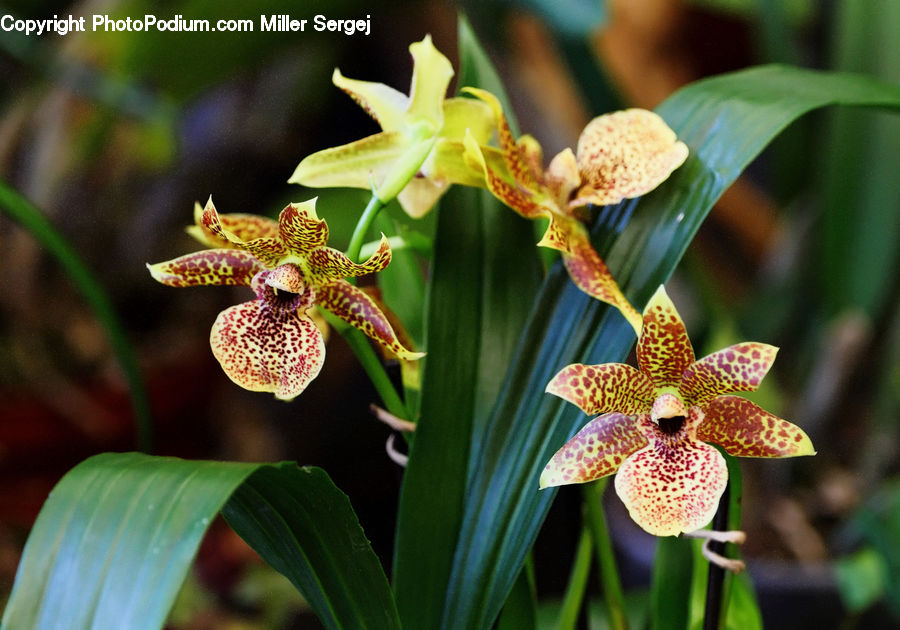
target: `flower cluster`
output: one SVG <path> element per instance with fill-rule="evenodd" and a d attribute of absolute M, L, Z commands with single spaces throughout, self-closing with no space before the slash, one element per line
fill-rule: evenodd
<path fill-rule="evenodd" d="M 711 521 L 727 482 L 727 468 L 723 456 L 708 442 L 721 446 L 729 455 L 752 457 L 785 457 L 815 454 L 811 441 L 801 429 L 733 393 L 756 390 L 774 361 L 777 349 L 764 343 L 742 342 L 696 360 L 683 321 L 661 286 L 643 312 L 643 325 L 637 347 L 638 369 L 625 364 L 570 365 L 562 369 L 547 386 L 547 391 L 579 406 L 586 414 L 597 415 L 554 455 L 541 475 L 540 487 L 588 482 L 616 473 L 615 488 L 634 520 L 648 532 L 662 536 L 694 531 Z"/>
<path fill-rule="evenodd" d="M 322 368 L 325 352 L 323 335 L 308 313 L 314 305 L 323 308 L 355 327 L 402 359 L 415 359 L 424 355 L 409 350 L 402 345 L 381 309 L 367 294 L 344 279 L 381 271 L 391 260 L 391 249 L 384 236 L 377 251 L 365 262 L 357 265 L 342 253 L 326 246 L 329 231 L 326 222 L 316 216 L 315 200 L 287 205 L 277 221 L 249 214 L 218 214 L 210 198 L 204 210 L 197 207 L 195 224 L 188 231 L 211 248 L 147 267 L 157 281 L 170 286 L 227 285 L 249 286 L 256 294 L 255 299 L 229 308 L 219 314 L 212 328 L 210 339 L 212 350 L 226 373 L 235 383 L 248 390 L 273 392 L 278 398 L 288 400 L 302 392 Z"/>

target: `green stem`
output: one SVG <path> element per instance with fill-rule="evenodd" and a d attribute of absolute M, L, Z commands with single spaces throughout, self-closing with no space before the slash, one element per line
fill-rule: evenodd
<path fill-rule="evenodd" d="M 574 630 L 579 617 L 590 571 L 591 560 L 593 551 L 590 528 L 585 524 L 581 533 L 569 577 L 568 583 L 556 625 L 556 630 Z"/>
<path fill-rule="evenodd" d="M 365 241 L 366 236 L 371 225 L 380 210 L 384 207 L 384 203 L 373 193 L 359 220 L 356 225 L 346 252 L 347 256 L 354 262 L 359 262 L 360 251 Z"/>
<path fill-rule="evenodd" d="M 611 541 L 602 504 L 602 494 L 608 482 L 608 477 L 584 486 L 584 498 L 587 509 L 588 521 L 597 555 L 600 571 L 601 582 L 609 616 L 610 626 L 613 630 L 627 630 L 628 624 L 625 609 L 624 594 L 619 577 Z"/>
<path fill-rule="evenodd" d="M 725 626 L 734 576 L 717 565 L 709 564 L 703 630 L 722 630 Z M 720 501 L 719 507 L 713 521 L 712 529 L 722 531 L 739 529 L 741 520 L 742 484 L 740 465 L 736 458 L 723 452 L 728 466 L 729 481 Z M 710 546 L 710 550 L 730 558 L 736 557 L 738 548 L 734 545 L 712 542 Z"/>
<path fill-rule="evenodd" d="M 26 229 L 46 249 L 55 257 L 88 302 L 107 334 L 110 345 L 118 360 L 129 387 L 134 416 L 138 447 L 141 451 L 150 452 L 152 442 L 152 425 L 149 401 L 137 361 L 122 324 L 106 292 L 72 247 L 35 206 L 6 184 L 0 180 L 0 208 Z"/>
<path fill-rule="evenodd" d="M 359 361 L 382 400 L 388 412 L 401 419 L 408 419 L 408 414 L 405 404 L 397 392 L 386 371 L 380 358 L 370 344 L 367 336 L 361 331 L 351 326 L 324 309 L 320 309 L 331 326 L 343 336 Z"/>

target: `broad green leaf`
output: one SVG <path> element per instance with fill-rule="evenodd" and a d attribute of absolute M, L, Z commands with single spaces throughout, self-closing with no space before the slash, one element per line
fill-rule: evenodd
<path fill-rule="evenodd" d="M 465 502 L 470 454 L 478 451 L 478 441 L 473 439 L 473 427 L 482 424 L 502 385 L 503 376 L 539 284 L 539 266 L 531 226 L 483 190 L 454 187 L 441 200 L 427 303 L 425 360 L 420 415 L 401 493 L 395 548 L 394 588 L 403 625 L 409 628 L 436 628 L 440 622 L 453 555 Z M 460 36 L 463 60 L 482 57 L 475 69 L 461 72 L 467 85 L 484 85 L 482 76 L 472 72 L 488 64 L 482 53 L 475 49 L 463 23 Z"/>
<path fill-rule="evenodd" d="M 0 180 L 0 211 L 7 214 L 29 232 L 48 252 L 54 256 L 78 288 L 91 307 L 105 331 L 128 384 L 134 413 L 138 446 L 141 450 L 150 450 L 152 443 L 152 421 L 147 394 L 134 352 L 125 333 L 125 329 L 114 308 L 105 290 L 74 249 L 37 208 L 4 182 Z"/>
<path fill-rule="evenodd" d="M 635 336 L 621 316 L 578 292 L 559 268 L 550 273 L 522 338 L 505 385 L 493 411 L 480 454 L 473 467 L 467 491 L 467 502 L 448 589 L 443 628 L 487 628 L 493 623 L 546 514 L 555 490 L 537 491 L 539 472 L 552 453 L 588 419 L 575 408 L 543 393 L 546 384 L 558 369 L 571 362 L 601 363 L 624 360 Z M 657 110 L 693 152 L 687 162 L 662 186 L 639 200 L 601 209 L 594 231 L 594 243 L 629 298 L 639 309 L 669 276 L 715 201 L 751 160 L 785 127 L 808 110 L 832 104 L 843 104 L 900 108 L 900 88 L 854 75 L 824 73 L 780 66 L 767 66 L 705 80 L 686 87 L 668 99 Z"/>
<path fill-rule="evenodd" d="M 83 628 L 120 628 L 157 630 L 162 627 L 209 523 L 232 496 L 227 509 L 238 531 L 259 548 L 259 552 L 296 583 L 328 628 L 356 628 L 370 618 L 377 628 L 399 627 L 384 574 L 364 537 L 344 495 L 334 487 L 322 471 L 298 468 L 293 464 L 275 465 L 184 460 L 131 453 L 108 453 L 89 458 L 70 471 L 52 491 L 29 535 L 2 625 L 10 630 L 29 628 L 76 630 Z M 275 548 L 271 540 L 274 534 L 281 536 Z M 273 560 L 273 548 L 280 554 L 277 565 Z"/>
<path fill-rule="evenodd" d="M 230 526 L 273 567 L 290 579 L 329 628 L 370 628 L 377 630 L 400 627 L 396 609 L 387 579 L 362 530 L 348 499 L 334 484 L 323 469 L 285 464 L 261 466 L 237 489 L 223 509 L 223 513 Z"/>

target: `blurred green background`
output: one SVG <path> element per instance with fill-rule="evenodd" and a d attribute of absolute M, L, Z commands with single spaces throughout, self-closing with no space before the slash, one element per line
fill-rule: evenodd
<path fill-rule="evenodd" d="M 255 33 L 89 32 L 36 36 L 0 30 L 0 178 L 34 203 L 93 271 L 123 321 L 149 392 L 154 453 L 188 457 L 272 461 L 287 459 L 324 467 L 350 498 L 378 554 L 390 558 L 400 471 L 383 453 L 388 432 L 367 411 L 375 396 L 340 337 L 330 340 L 326 366 L 304 395 L 289 404 L 238 389 L 223 375 L 208 348 L 209 328 L 219 310 L 250 297 L 245 289 L 206 288 L 178 291 L 153 283 L 143 265 L 181 255 L 194 246 L 182 229 L 191 222 L 193 202 L 212 195 L 221 212 L 254 212 L 274 217 L 286 203 L 318 195 L 336 247 L 344 246 L 367 197 L 365 191 L 306 191 L 285 183 L 302 156 L 373 133 L 378 126 L 329 81 L 336 65 L 348 77 L 382 81 L 406 92 L 412 63 L 406 47 L 428 33 L 456 65 L 456 18 L 464 9 L 507 83 L 521 129 L 538 137 L 548 155 L 572 145 L 590 117 L 621 106 L 653 107 L 681 85 L 705 76 L 770 62 L 861 72 L 900 84 L 900 2 L 858 0 L 672 0 L 405 1 L 377 5 L 352 0 L 238 3 L 204 1 L 4 2 L 0 14 L 23 19 L 92 14 L 254 20 Z M 897 481 L 900 330 L 898 279 L 900 223 L 900 118 L 883 112 L 829 110 L 806 117 L 788 129 L 724 196 L 708 219 L 669 286 L 700 353 L 747 338 L 781 346 L 776 368 L 759 394 L 767 408 L 805 428 L 818 448 L 817 457 L 785 462 L 744 461 L 746 553 L 767 628 L 882 628 L 900 620 L 900 485 Z M 27 532 L 50 488 L 73 464 L 98 451 L 135 449 L 138 443 L 128 389 L 103 327 L 64 270 L 31 233 L 3 214 L 0 222 L 0 601 L 8 594 Z M 317 628 L 290 590 L 223 526 L 209 534 L 171 625 L 178 628 Z M 562 491 L 535 550 L 539 595 L 550 607 L 561 591 L 578 533 L 579 494 Z M 626 583 L 638 610 L 644 604 L 654 541 L 637 530 L 617 502 L 610 501 L 610 520 Z M 371 19 L 372 34 L 259 32 L 259 15 Z"/>

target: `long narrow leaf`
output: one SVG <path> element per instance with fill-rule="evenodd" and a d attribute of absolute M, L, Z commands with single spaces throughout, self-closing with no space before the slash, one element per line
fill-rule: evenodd
<path fill-rule="evenodd" d="M 36 207 L 5 183 L 0 180 L 0 210 L 6 213 L 30 232 L 35 239 L 54 256 L 81 292 L 105 330 L 112 350 L 116 357 L 129 386 L 136 428 L 138 448 L 149 452 L 152 444 L 152 422 L 146 389 L 133 351 L 121 322 L 104 289 L 73 248 Z"/>
<path fill-rule="evenodd" d="M 455 187 L 441 200 L 426 314 L 427 355 L 423 376 L 421 412 L 401 494 L 395 549 L 394 588 L 404 628 L 434 628 L 439 625 L 465 502 L 470 454 L 479 448 L 473 434 L 483 436 L 482 426 L 503 382 L 503 376 L 539 285 L 539 266 L 530 224 L 502 206 L 486 191 Z M 490 66 L 463 25 L 461 29 L 462 56 L 468 65 L 462 76 L 465 84 L 496 89 L 487 70 Z"/>
<path fill-rule="evenodd" d="M 543 393 L 544 386 L 557 370 L 568 363 L 622 361 L 635 338 L 620 316 L 581 295 L 558 269 L 548 277 L 495 410 L 467 492 L 468 499 L 448 590 L 443 628 L 487 628 L 493 623 L 545 516 L 555 491 L 537 491 L 540 469 L 553 452 L 587 419 L 575 409 Z M 674 94 L 657 110 L 691 148 L 691 157 L 664 185 L 638 201 L 603 210 L 596 226 L 595 243 L 628 297 L 640 307 L 660 284 L 666 281 L 715 201 L 744 168 L 782 129 L 808 110 L 832 104 L 900 107 L 900 88 L 853 75 L 823 73 L 779 66 L 769 66 L 700 81 Z"/>
<path fill-rule="evenodd" d="M 120 628 L 156 630 L 162 627 L 208 525 L 232 495 L 227 510 L 239 533 L 256 545 L 264 557 L 273 561 L 272 549 L 276 547 L 281 561 L 272 563 L 296 583 L 328 628 L 399 628 L 386 579 L 346 499 L 321 470 L 297 468 L 293 463 L 276 465 L 185 460 L 129 453 L 98 455 L 79 464 L 57 484 L 40 513 L 28 540 L 2 624 L 8 630 L 30 628 L 73 630 L 93 628 Z M 273 534 L 281 536 L 273 548 Z"/>

